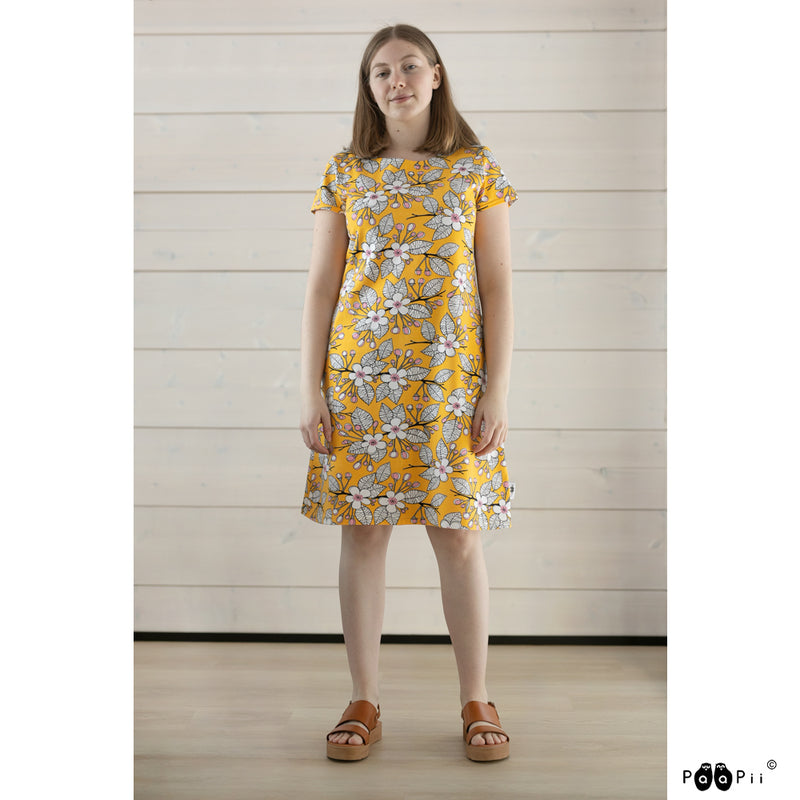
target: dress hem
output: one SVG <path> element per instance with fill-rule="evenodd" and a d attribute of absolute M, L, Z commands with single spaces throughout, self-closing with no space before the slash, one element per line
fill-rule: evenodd
<path fill-rule="evenodd" d="M 355 520 L 344 520 L 340 522 L 336 522 L 317 519 L 316 514 L 309 514 L 300 509 L 300 514 L 309 519 L 317 524 L 329 527 L 336 527 L 344 525 L 352 525 L 364 527 L 393 527 L 410 526 L 437 527 L 447 530 L 464 530 L 482 532 L 498 532 L 502 530 L 509 530 L 512 526 L 510 521 L 506 524 L 501 524 L 495 527 L 458 527 L 436 526 L 423 521 L 415 521 L 401 520 L 394 523 L 386 521 L 364 525 Z"/>

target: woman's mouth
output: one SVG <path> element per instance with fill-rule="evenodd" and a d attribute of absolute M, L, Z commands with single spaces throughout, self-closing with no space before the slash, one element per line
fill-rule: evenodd
<path fill-rule="evenodd" d="M 402 103 L 410 99 L 411 95 L 401 95 L 403 96 L 398 96 L 394 98 L 392 98 L 390 102 Z"/>

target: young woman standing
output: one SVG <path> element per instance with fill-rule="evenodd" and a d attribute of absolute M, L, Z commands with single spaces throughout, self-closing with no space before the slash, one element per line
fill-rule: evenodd
<path fill-rule="evenodd" d="M 351 146 L 331 159 L 314 199 L 315 225 L 302 328 L 300 428 L 310 456 L 302 513 L 317 523 L 342 526 L 339 588 L 344 637 L 353 685 L 351 703 L 326 741 L 329 758 L 360 760 L 381 737 L 378 664 L 385 597 L 385 560 L 391 530 L 398 525 L 425 525 L 438 562 L 444 612 L 457 663 L 466 754 L 475 761 L 507 758 L 510 744 L 486 689 L 489 589 L 480 531 L 508 528 L 515 484 L 509 482 L 504 455 L 513 325 L 508 207 L 517 197 L 490 151 L 482 145 L 454 106 L 444 65 L 431 40 L 417 28 L 398 24 L 375 33 L 363 55 Z"/>

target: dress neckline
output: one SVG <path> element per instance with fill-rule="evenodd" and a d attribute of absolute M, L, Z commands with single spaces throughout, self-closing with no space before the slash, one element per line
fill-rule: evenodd
<path fill-rule="evenodd" d="M 383 159 L 394 161 L 399 161 L 405 163 L 427 163 L 432 159 L 436 159 L 437 158 L 445 160 L 449 159 L 458 154 L 473 149 L 479 149 L 475 147 L 461 147 L 449 155 L 448 156 L 433 154 L 429 156 L 413 158 L 402 158 L 379 154 L 370 159 L 361 159 L 364 160 L 370 160 L 379 161 Z"/>
<path fill-rule="evenodd" d="M 379 154 L 380 155 L 375 156 L 374 160 L 383 160 L 383 159 L 395 161 L 401 161 L 405 163 L 423 163 L 427 162 L 432 158 L 445 157 L 433 155 L 424 157 L 422 156 L 415 158 L 404 158 Z"/>

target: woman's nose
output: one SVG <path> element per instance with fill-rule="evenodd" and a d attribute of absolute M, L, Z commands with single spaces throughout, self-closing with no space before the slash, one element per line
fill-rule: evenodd
<path fill-rule="evenodd" d="M 393 86 L 396 88 L 402 86 L 404 86 L 404 80 L 402 75 L 396 75 L 393 80 Z"/>

